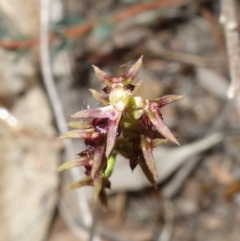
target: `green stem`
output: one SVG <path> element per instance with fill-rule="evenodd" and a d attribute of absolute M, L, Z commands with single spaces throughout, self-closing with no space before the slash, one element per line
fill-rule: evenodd
<path fill-rule="evenodd" d="M 109 178 L 111 175 L 113 171 L 114 165 L 115 167 L 115 162 L 116 154 L 112 154 L 107 161 L 107 166 L 104 172 L 104 176 L 105 178 Z"/>

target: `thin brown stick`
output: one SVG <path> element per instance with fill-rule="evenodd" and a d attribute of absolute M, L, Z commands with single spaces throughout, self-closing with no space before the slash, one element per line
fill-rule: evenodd
<path fill-rule="evenodd" d="M 21 48 L 26 48 L 30 47 L 39 43 L 39 38 L 35 38 L 37 37 L 30 39 L 26 40 L 22 40 L 22 41 L 8 39 L 4 40 L 0 40 L 0 47 L 3 48 L 10 50 L 13 50 Z"/>
<path fill-rule="evenodd" d="M 173 50 L 170 50 L 163 47 L 159 42 L 159 41 L 152 39 L 150 39 L 146 44 L 148 50 L 153 54 L 159 57 L 161 57 L 165 59 L 182 63 L 190 65 L 198 66 L 202 67 L 207 66 L 221 66 L 225 65 L 225 60 L 218 57 L 212 58 L 208 58 L 194 55 Z"/>
<path fill-rule="evenodd" d="M 146 11 L 156 10 L 154 9 L 159 8 L 163 8 L 178 7 L 186 5 L 192 2 L 188 0 L 154 0 L 150 2 L 141 3 L 137 3 L 134 5 L 119 11 L 119 12 L 113 14 L 109 17 L 109 21 L 113 23 L 117 23 L 128 18 Z M 86 22 L 73 26 L 66 28 L 63 34 L 66 38 L 71 39 L 81 36 L 88 33 L 93 28 L 99 24 L 99 22 L 93 21 L 86 21 Z M 33 37 L 32 39 L 22 40 L 0 39 L 0 47 L 12 50 L 23 48 L 31 47 L 37 45 L 39 42 L 39 37 Z M 49 33 L 49 40 L 52 41 L 58 37 L 55 33 Z M 212 1 L 210 0 L 198 0 L 201 2 Z"/>
<path fill-rule="evenodd" d="M 217 47 L 220 53 L 225 54 L 226 54 L 226 50 L 223 36 L 222 35 L 220 27 L 210 10 L 208 9 L 204 6 L 200 6 L 200 11 L 202 16 L 207 22 L 209 26 L 210 32 L 214 41 L 215 41 Z"/>
<path fill-rule="evenodd" d="M 121 11 L 112 17 L 111 20 L 112 22 L 116 23 L 132 16 L 140 13 L 143 12 L 158 8 L 175 7 L 177 7 L 187 3 L 187 1 L 185 0 L 164 0 L 166 1 L 161 0 L 161 1 L 142 2 L 141 2 Z"/>
<path fill-rule="evenodd" d="M 165 223 L 162 231 L 158 238 L 158 241 L 170 241 L 172 236 L 173 229 L 174 223 L 174 207 L 172 201 L 166 199 L 164 202 L 164 215 Z"/>
<path fill-rule="evenodd" d="M 68 131 L 66 123 L 65 115 L 62 108 L 61 104 L 56 88 L 52 72 L 50 54 L 49 50 L 50 46 L 49 39 L 49 32 L 50 10 L 51 0 L 41 0 L 40 19 L 40 49 L 41 67 L 43 78 L 43 82 L 45 86 L 53 111 L 58 131 L 62 134 Z M 82 218 L 86 227 L 90 226 L 92 222 L 92 217 L 87 200 L 85 193 L 83 192 L 80 193 L 78 189 L 77 194 L 79 203 L 78 203 Z M 69 207 L 66 201 L 61 200 L 59 205 L 61 213 L 68 224 L 75 234 L 81 237 L 83 232 L 80 229 L 78 225 L 74 220 L 69 214 Z M 70 159 L 74 155 L 73 148 L 72 144 L 70 140 L 64 141 L 65 153 L 65 158 Z M 76 180 L 80 174 L 75 170 L 71 170 L 71 174 Z M 95 239 L 93 240 L 99 240 L 98 236 L 93 235 Z"/>
<path fill-rule="evenodd" d="M 220 22 L 223 24 L 225 33 L 227 50 L 228 57 L 229 67 L 231 82 L 230 86 L 228 90 L 228 97 L 231 98 L 235 97 L 240 98 L 240 45 L 239 34 L 237 30 L 238 28 L 238 23 L 236 11 L 236 4 L 235 0 L 222 0 L 221 3 L 221 7 L 222 11 L 220 19 Z"/>

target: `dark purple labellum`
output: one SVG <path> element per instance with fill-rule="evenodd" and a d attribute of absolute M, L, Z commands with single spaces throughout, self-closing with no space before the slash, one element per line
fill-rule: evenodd
<path fill-rule="evenodd" d="M 88 177 L 91 173 L 92 167 L 88 166 L 85 166 L 85 173 Z"/>
<path fill-rule="evenodd" d="M 108 129 L 108 118 L 94 118 L 92 122 L 92 125 L 95 131 L 100 133 L 102 134 L 106 134 Z"/>
<path fill-rule="evenodd" d="M 103 140 L 103 138 L 104 137 L 100 136 L 94 139 L 87 139 L 86 137 L 85 141 L 84 141 L 87 148 L 88 149 L 92 150 L 93 148 L 93 147 L 97 146 L 101 144 Z"/>
<path fill-rule="evenodd" d="M 129 84 L 126 86 L 125 87 L 126 90 L 130 90 L 132 92 L 135 88 L 137 86 L 131 85 L 133 84 Z"/>
<path fill-rule="evenodd" d="M 134 140 L 133 143 L 133 150 L 135 155 L 138 156 L 139 154 L 140 153 L 141 153 L 140 141 L 138 140 Z"/>
<path fill-rule="evenodd" d="M 151 130 L 153 125 L 152 124 L 149 118 L 146 114 L 143 114 L 140 119 L 141 119 L 142 122 L 146 129 Z"/>
<path fill-rule="evenodd" d="M 111 88 L 107 86 L 102 89 L 105 94 L 110 94 L 111 90 Z"/>
<path fill-rule="evenodd" d="M 132 171 L 135 169 L 138 164 L 138 157 L 134 156 L 135 157 L 130 158 L 130 167 Z"/>

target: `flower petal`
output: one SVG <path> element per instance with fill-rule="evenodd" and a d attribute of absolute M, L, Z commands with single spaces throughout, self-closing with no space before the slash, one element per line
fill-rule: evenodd
<path fill-rule="evenodd" d="M 183 99 L 186 96 L 184 95 L 185 96 L 171 95 L 168 95 L 164 96 L 158 99 L 155 99 L 157 100 L 153 102 L 157 102 L 160 108 L 166 105 L 179 100 Z"/>
<path fill-rule="evenodd" d="M 159 115 L 158 110 L 154 109 L 147 109 L 146 112 L 150 120 L 160 134 L 161 134 L 167 139 L 178 145 L 180 145 L 176 138 L 173 135 L 166 125 L 164 124 L 162 119 L 161 119 Z"/>
<path fill-rule="evenodd" d="M 140 158 L 138 158 L 138 162 L 141 168 L 149 182 L 157 189 L 157 185 L 152 174 L 146 164 L 144 160 Z"/>
<path fill-rule="evenodd" d="M 96 200 L 98 197 L 101 191 L 103 184 L 102 186 L 103 179 L 103 175 L 102 171 L 99 171 L 95 174 L 94 179 L 94 199 Z"/>
<path fill-rule="evenodd" d="M 88 129 L 84 130 L 73 130 L 68 132 L 64 134 L 59 137 L 60 139 L 77 138 L 81 138 L 94 139 L 100 136 L 100 133 L 96 132 L 95 133 L 93 129 Z"/>
<path fill-rule="evenodd" d="M 95 175 L 99 170 L 104 160 L 102 160 L 106 157 L 104 155 L 105 147 L 106 146 L 99 146 L 95 147 L 94 151 L 93 164 L 92 168 L 91 173 L 92 178 L 94 178 Z"/>
<path fill-rule="evenodd" d="M 144 158 L 149 169 L 156 178 L 158 177 L 157 169 L 156 168 L 154 158 L 152 152 L 152 142 L 151 138 L 147 137 L 148 136 L 141 135 L 141 146 Z"/>
<path fill-rule="evenodd" d="M 99 80 L 108 86 L 112 86 L 112 81 L 111 83 L 112 76 L 109 75 L 105 72 L 100 69 L 96 66 L 92 65 L 92 66 L 94 69 L 96 75 Z"/>
<path fill-rule="evenodd" d="M 136 76 L 140 70 L 142 66 L 142 62 L 143 56 L 141 56 L 137 61 L 130 69 L 126 75 L 127 79 L 123 82 L 124 86 L 125 86 L 132 82 L 133 80 Z"/>
<path fill-rule="evenodd" d="M 86 156 L 83 157 L 82 157 L 72 160 L 68 161 L 64 163 L 59 167 L 57 171 L 60 172 L 64 170 L 70 169 L 75 167 L 82 166 L 91 166 L 93 163 L 93 161 Z"/>
<path fill-rule="evenodd" d="M 93 181 L 92 177 L 88 176 L 87 176 L 82 179 L 72 183 L 66 187 L 69 189 L 73 189 L 78 188 L 84 186 L 93 186 Z"/>
<path fill-rule="evenodd" d="M 119 111 L 117 115 L 115 118 L 116 119 L 109 119 L 108 124 L 109 124 L 108 128 L 107 137 L 106 154 L 106 158 L 108 158 L 112 151 L 116 141 L 117 133 L 119 126 L 119 125 L 121 118 L 121 114 Z"/>
<path fill-rule="evenodd" d="M 111 112 L 114 111 L 114 107 L 109 105 L 104 107 L 93 109 L 88 109 L 80 111 L 72 115 L 71 114 L 71 118 L 109 118 L 107 117 L 111 116 Z"/>
<path fill-rule="evenodd" d="M 75 129 L 86 129 L 91 127 L 91 125 L 92 127 L 91 122 L 84 122 L 80 121 L 78 122 L 69 122 L 67 125 L 72 128 Z"/>
<path fill-rule="evenodd" d="M 105 94 L 100 93 L 93 89 L 89 89 L 89 90 L 92 94 L 94 99 L 98 101 L 103 103 L 104 105 L 108 105 L 109 103 L 109 101 L 108 96 L 104 95 Z"/>

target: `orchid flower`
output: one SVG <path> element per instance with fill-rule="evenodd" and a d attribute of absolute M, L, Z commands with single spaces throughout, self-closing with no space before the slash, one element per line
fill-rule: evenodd
<path fill-rule="evenodd" d="M 164 124 L 161 112 L 161 108 L 171 103 L 182 99 L 185 96 L 169 95 L 152 100 L 145 99 L 133 94 L 138 86 L 131 84 L 142 67 L 142 55 L 126 74 L 119 76 L 112 76 L 106 73 L 95 66 L 93 66 L 96 76 L 105 86 L 102 93 L 90 88 L 90 90 L 95 100 L 100 102 L 105 106 L 94 109 L 89 109 L 83 110 L 71 115 L 71 119 L 79 119 L 79 121 L 70 122 L 69 126 L 75 129 L 66 133 L 60 137 L 61 139 L 70 138 L 81 138 L 85 140 L 86 149 L 80 153 L 78 158 L 67 162 L 61 165 L 57 170 L 60 171 L 84 165 L 86 177 L 69 185 L 69 188 L 76 188 L 84 186 L 94 186 L 94 197 L 99 199 L 105 211 L 107 210 L 107 197 L 105 189 L 110 188 L 111 184 L 109 179 L 113 170 L 116 155 L 119 154 L 129 159 L 130 167 L 133 171 L 138 164 L 143 171 L 147 179 L 157 188 L 157 185 L 154 178 L 158 176 L 154 158 L 152 153 L 152 149 L 157 146 L 169 141 L 179 146 L 179 142 L 166 125 Z"/>

